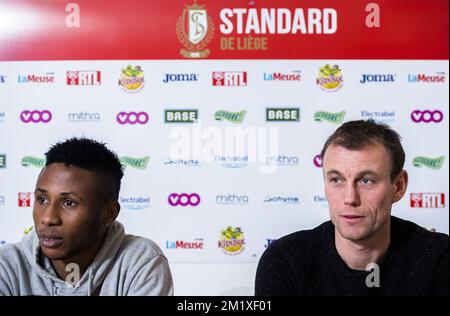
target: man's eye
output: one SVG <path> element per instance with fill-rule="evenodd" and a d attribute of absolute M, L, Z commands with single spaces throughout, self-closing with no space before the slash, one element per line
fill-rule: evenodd
<path fill-rule="evenodd" d="M 64 206 L 67 207 L 75 207 L 76 205 L 76 203 L 74 201 L 70 200 L 65 200 L 63 203 Z"/>
<path fill-rule="evenodd" d="M 339 177 L 334 177 L 330 179 L 330 182 L 334 183 L 338 183 L 342 181 L 341 180 Z"/>
<path fill-rule="evenodd" d="M 367 178 L 365 178 L 361 179 L 361 181 L 362 183 L 368 185 L 366 184 L 371 184 L 372 182 L 372 180 Z"/>
<path fill-rule="evenodd" d="M 40 204 L 43 204 L 47 202 L 47 198 L 42 196 L 39 196 L 35 198 L 35 201 Z"/>

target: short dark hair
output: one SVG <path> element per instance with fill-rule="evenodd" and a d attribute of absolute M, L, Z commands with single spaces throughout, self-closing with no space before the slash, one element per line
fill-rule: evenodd
<path fill-rule="evenodd" d="M 378 143 L 384 146 L 390 155 L 392 163 L 391 176 L 391 181 L 394 181 L 395 177 L 403 170 L 405 159 L 405 153 L 401 144 L 401 136 L 388 125 L 370 119 L 368 120 L 358 120 L 346 122 L 337 129 L 327 140 L 321 152 L 321 156 L 323 160 L 327 148 L 331 145 L 337 145 L 349 149 L 360 149 L 370 144 Z"/>
<path fill-rule="evenodd" d="M 106 144 L 92 139 L 84 138 L 78 138 L 74 137 L 55 144 L 50 148 L 46 154 L 46 167 L 54 163 L 63 163 L 67 166 L 72 165 L 100 175 L 104 181 L 108 184 L 108 187 L 102 187 L 102 193 L 110 200 L 117 201 L 121 184 L 121 180 L 123 176 L 123 167 L 117 155 L 106 147 Z"/>

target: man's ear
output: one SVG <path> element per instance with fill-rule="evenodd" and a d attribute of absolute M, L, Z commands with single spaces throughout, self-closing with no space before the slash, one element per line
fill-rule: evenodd
<path fill-rule="evenodd" d="M 120 211 L 120 204 L 116 201 L 110 201 L 105 204 L 103 208 L 103 223 L 105 224 L 109 224 L 113 222 L 117 217 Z"/>
<path fill-rule="evenodd" d="M 394 188 L 393 203 L 395 203 L 403 198 L 403 197 L 406 192 L 408 184 L 408 174 L 406 170 L 402 170 L 398 176 L 394 179 Z"/>

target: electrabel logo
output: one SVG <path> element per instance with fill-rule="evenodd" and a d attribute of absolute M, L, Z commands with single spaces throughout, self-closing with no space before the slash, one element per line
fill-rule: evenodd
<path fill-rule="evenodd" d="M 25 110 L 20 113 L 20 120 L 24 123 L 46 123 L 50 122 L 52 118 L 52 114 L 50 111 L 46 110 Z"/>
<path fill-rule="evenodd" d="M 283 73 L 279 72 L 269 73 L 264 72 L 263 76 L 263 80 L 266 81 L 279 81 L 284 82 L 291 81 L 300 82 L 302 78 L 300 70 L 295 70 L 290 73 Z"/>
<path fill-rule="evenodd" d="M 198 194 L 194 193 L 190 194 L 184 193 L 179 194 L 177 193 L 173 193 L 168 196 L 168 204 L 174 207 L 177 206 L 184 206 L 182 207 L 189 206 L 194 206 L 194 207 L 200 204 L 201 200 L 200 196 Z"/>
<path fill-rule="evenodd" d="M 35 167 L 40 169 L 44 167 L 46 162 L 46 158 L 44 157 L 40 157 L 27 156 L 23 157 L 21 161 L 21 165 L 25 167 Z"/>
<path fill-rule="evenodd" d="M 80 112 L 74 113 L 76 112 L 72 113 L 68 113 L 68 121 L 71 122 L 76 122 L 81 123 L 86 122 L 93 123 L 100 122 L 101 118 L 101 117 L 100 113 L 96 112 Z"/>
<path fill-rule="evenodd" d="M 242 156 L 227 156 L 217 155 L 214 157 L 214 161 L 221 164 L 223 167 L 230 168 L 242 168 L 247 166 L 248 164 L 248 155 Z"/>
<path fill-rule="evenodd" d="M 300 120 L 300 108 L 266 108 L 266 121 L 269 122 L 299 122 Z"/>
<path fill-rule="evenodd" d="M 288 156 L 280 154 L 281 155 L 275 156 L 270 156 L 266 157 L 266 163 L 267 165 L 278 166 L 299 166 L 300 158 L 297 156 Z"/>
<path fill-rule="evenodd" d="M 181 240 L 171 241 L 166 241 L 166 249 L 173 250 L 181 249 L 186 250 L 203 250 L 204 248 L 204 242 L 202 238 L 198 238 L 200 239 L 195 239 L 192 241 L 185 241 Z"/>
<path fill-rule="evenodd" d="M 199 77 L 199 74 L 193 73 L 175 74 L 173 73 L 166 73 L 165 75 L 164 73 L 164 78 L 162 81 L 163 83 L 178 82 L 197 82 Z"/>
<path fill-rule="evenodd" d="M 238 124 L 242 123 L 244 119 L 246 114 L 245 110 L 238 112 L 233 112 L 220 110 L 216 112 L 214 116 L 215 120 L 219 121 L 223 121 L 226 120 L 230 122 Z"/>
<path fill-rule="evenodd" d="M 343 83 L 343 75 L 341 70 L 338 65 L 331 66 L 327 64 L 323 67 L 319 68 L 319 74 L 316 80 L 316 84 L 324 91 L 329 92 L 333 92 L 337 91 L 342 87 Z"/>
<path fill-rule="evenodd" d="M 169 165 L 190 166 L 200 166 L 200 161 L 196 159 L 170 159 L 170 158 L 163 164 L 165 165 Z"/>
<path fill-rule="evenodd" d="M 21 207 L 31 207 L 31 199 L 32 193 L 30 192 L 22 192 L 18 193 L 18 206 Z"/>
<path fill-rule="evenodd" d="M 247 84 L 247 72 L 241 71 L 216 71 L 212 73 L 212 82 L 213 86 L 246 86 Z"/>
<path fill-rule="evenodd" d="M 66 81 L 67 85 L 74 86 L 74 85 L 79 86 L 77 85 L 88 86 L 93 86 L 100 85 L 101 83 L 101 72 L 99 71 L 67 71 L 66 77 Z"/>
<path fill-rule="evenodd" d="M 320 154 L 316 155 L 313 159 L 313 164 L 316 166 L 314 167 L 321 168 L 322 168 L 322 158 Z"/>
<path fill-rule="evenodd" d="M 119 201 L 121 206 L 126 209 L 133 210 L 142 210 L 148 208 L 150 205 L 150 198 L 149 196 L 143 197 L 142 196 L 134 197 L 120 196 Z"/>
<path fill-rule="evenodd" d="M 362 110 L 361 113 L 361 118 L 365 120 L 370 119 L 372 119 L 379 122 L 387 124 L 391 124 L 395 122 L 396 111 L 374 111 Z"/>
<path fill-rule="evenodd" d="M 229 226 L 225 229 L 222 229 L 219 239 L 218 246 L 222 251 L 224 253 L 228 255 L 237 255 L 241 253 L 245 248 L 246 241 L 245 243 L 244 233 L 240 227 L 235 227 Z"/>
<path fill-rule="evenodd" d="M 125 166 L 129 166 L 135 169 L 142 170 L 146 169 L 148 164 L 150 160 L 150 158 L 151 157 L 147 156 L 140 158 L 132 157 L 128 156 L 124 156 L 120 158 L 120 160 L 121 164 Z"/>
<path fill-rule="evenodd" d="M 124 111 L 117 113 L 116 119 L 118 123 L 122 125 L 127 124 L 132 124 L 130 125 L 138 124 L 142 125 L 147 123 L 149 119 L 149 115 L 145 112 L 122 112 Z"/>
<path fill-rule="evenodd" d="M 144 87 L 145 79 L 144 72 L 141 66 L 133 66 L 129 65 L 125 68 L 121 69 L 121 73 L 118 82 L 119 86 L 121 86 L 124 91 L 132 93 L 140 91 Z"/>
<path fill-rule="evenodd" d="M 420 167 L 424 166 L 430 169 L 436 170 L 441 169 L 442 166 L 445 159 L 445 158 L 446 157 L 442 156 L 435 158 L 431 158 L 423 156 L 418 156 L 413 159 L 413 165 L 420 168 Z"/>
<path fill-rule="evenodd" d="M 323 196 L 319 195 L 314 195 L 313 200 L 314 203 L 317 204 L 322 207 L 328 209 L 328 203 L 327 199 Z"/>
<path fill-rule="evenodd" d="M 0 154 L 0 169 L 5 169 L 6 167 L 6 154 Z"/>
<path fill-rule="evenodd" d="M 443 193 L 411 193 L 410 196 L 410 204 L 411 208 L 444 208 L 445 206 L 445 194 Z"/>
<path fill-rule="evenodd" d="M 216 198 L 216 204 L 221 205 L 248 205 L 249 203 L 249 197 L 246 195 L 230 194 L 227 194 L 223 195 L 217 195 Z"/>
<path fill-rule="evenodd" d="M 408 82 L 413 83 L 445 83 L 446 81 L 446 73 L 444 72 L 436 72 L 436 74 L 422 74 L 424 73 L 416 74 L 408 74 Z"/>
<path fill-rule="evenodd" d="M 439 110 L 414 110 L 411 114 L 411 120 L 415 123 L 419 123 L 423 122 L 424 123 L 428 123 L 432 122 L 435 123 L 439 123 L 443 120 L 444 116 L 443 112 Z"/>
<path fill-rule="evenodd" d="M 268 195 L 264 201 L 264 203 L 276 203 L 293 205 L 296 204 L 300 204 L 300 198 L 296 196 L 276 196 Z"/>
<path fill-rule="evenodd" d="M 166 123 L 193 123 L 197 121 L 198 119 L 198 110 L 194 109 L 182 109 L 178 110 L 174 109 L 167 109 L 164 114 L 165 122 Z"/>
<path fill-rule="evenodd" d="M 0 75 L 0 85 L 2 83 L 6 83 L 7 76 L 5 75 Z"/>
<path fill-rule="evenodd" d="M 30 83 L 47 84 L 51 84 L 55 83 L 55 75 L 52 71 L 43 75 L 30 74 L 26 75 L 18 75 L 18 83 Z"/>
<path fill-rule="evenodd" d="M 362 74 L 362 77 L 360 81 L 361 84 L 372 83 L 384 83 L 395 82 L 396 76 L 395 74 Z"/>

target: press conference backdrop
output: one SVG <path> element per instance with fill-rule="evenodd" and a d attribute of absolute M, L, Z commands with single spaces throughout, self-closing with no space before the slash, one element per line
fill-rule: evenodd
<path fill-rule="evenodd" d="M 335 1 L 108 1 L 7 1 L 0 2 L 0 244 L 18 242 L 32 226 L 33 191 L 36 179 L 45 162 L 44 154 L 51 144 L 75 136 L 84 136 L 106 142 L 118 155 L 126 168 L 119 200 L 122 207 L 118 220 L 124 224 L 128 233 L 148 237 L 157 242 L 170 260 L 177 295 L 252 295 L 257 262 L 270 242 L 294 231 L 312 228 L 329 219 L 327 202 L 324 196 L 320 152 L 326 137 L 345 121 L 371 118 L 389 124 L 402 135 L 410 181 L 407 194 L 392 210 L 394 215 L 411 220 L 428 229 L 449 233 L 448 197 L 449 189 L 448 1 Z"/>

